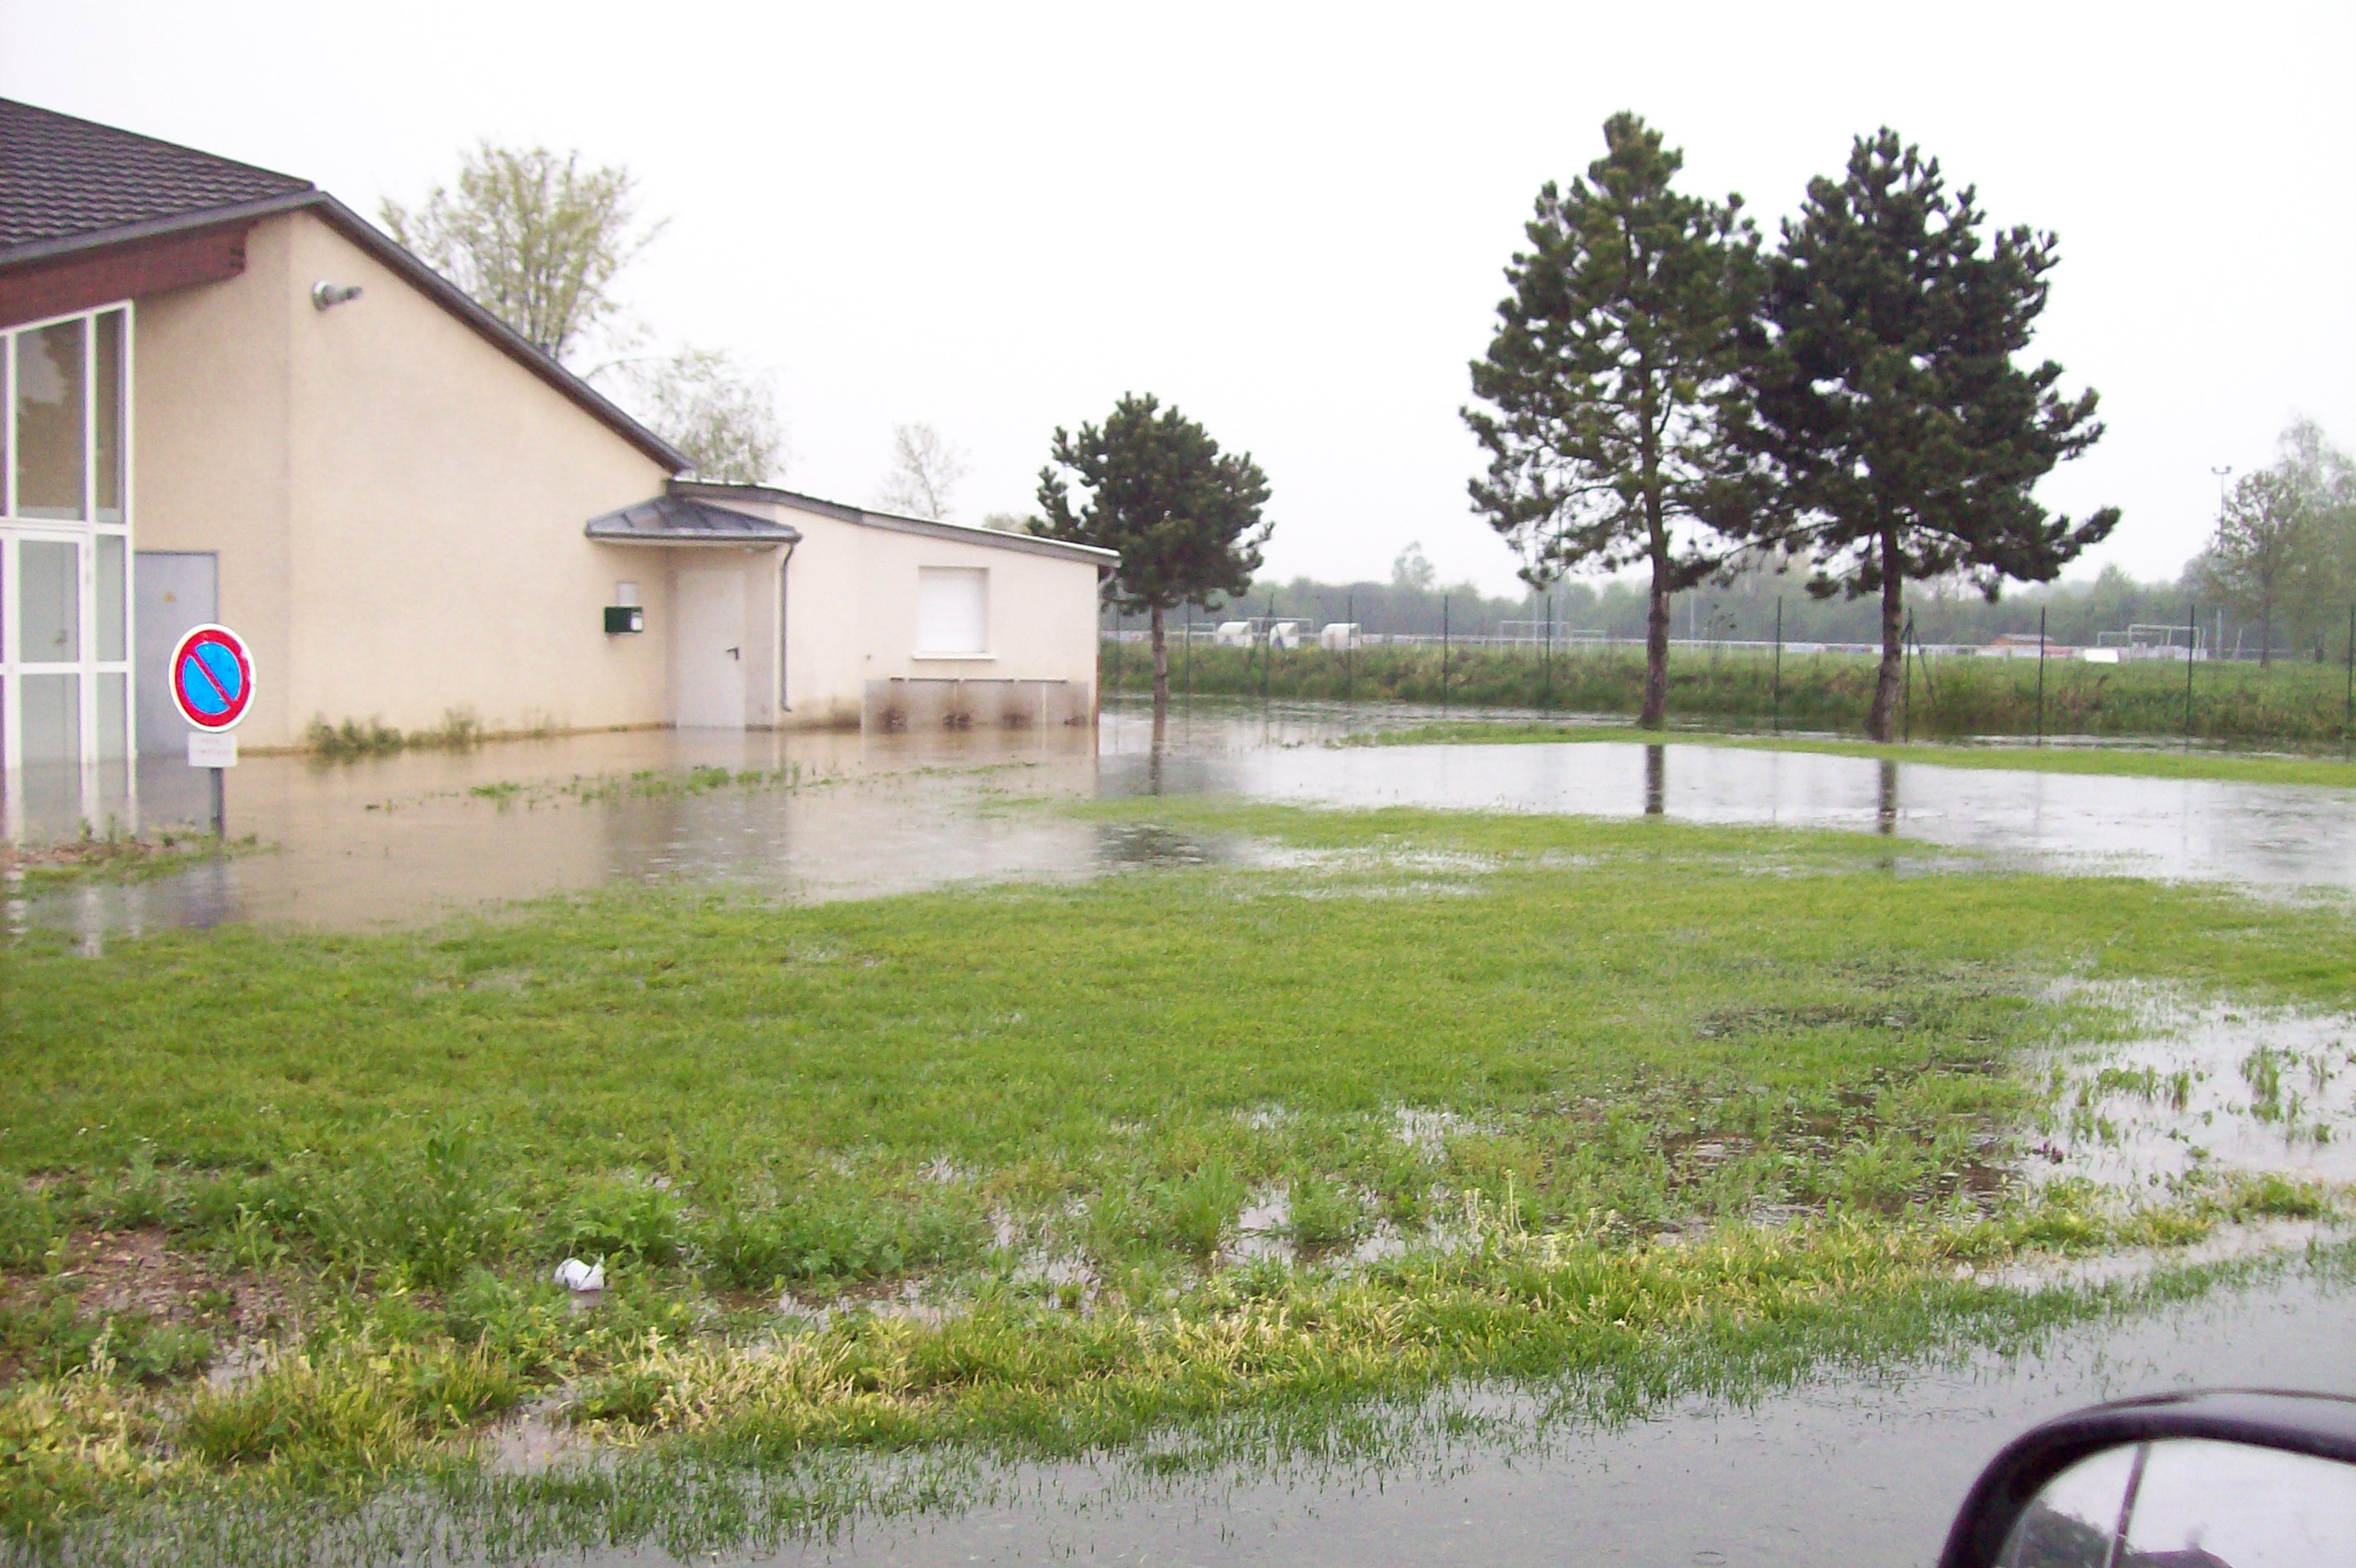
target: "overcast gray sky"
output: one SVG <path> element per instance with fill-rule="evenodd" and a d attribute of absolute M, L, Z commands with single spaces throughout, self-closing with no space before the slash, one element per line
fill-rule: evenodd
<path fill-rule="evenodd" d="M 632 166 L 669 230 L 628 280 L 633 306 L 663 338 L 724 347 L 775 371 L 792 436 L 790 485 L 853 502 L 873 496 L 896 421 L 928 421 L 972 454 L 958 515 L 1028 509 L 1052 426 L 1101 417 L 1123 389 L 1152 390 L 1259 459 L 1273 485 L 1271 567 L 1283 574 L 1383 576 L 1402 544 L 1418 539 L 1445 576 L 1509 587 L 1515 561 L 1463 499 L 1477 454 L 1456 415 L 1536 187 L 1593 159 L 1608 113 L 1635 108 L 1686 149 L 1690 189 L 1740 192 L 1770 229 L 1815 173 L 1837 172 L 1853 134 L 1889 123 L 1977 187 L 1994 219 L 2057 229 L 2063 258 L 2039 347 L 2102 393 L 2108 438 L 2041 492 L 2066 511 L 2115 502 L 2126 517 L 2094 561 L 2170 576 L 2201 540 L 2216 504 L 2211 464 L 2259 465 L 2297 413 L 2356 443 L 2356 5 L 1860 5 L 991 6 L 407 4 L 400 6 L 0 0 L 0 92 L 306 176 L 372 216 L 380 196 L 418 197 L 477 136 L 569 147 Z"/>

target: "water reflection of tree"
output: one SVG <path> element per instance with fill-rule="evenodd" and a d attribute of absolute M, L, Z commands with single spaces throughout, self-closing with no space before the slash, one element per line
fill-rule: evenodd
<path fill-rule="evenodd" d="M 2003 1558 L 2003 1568 L 2233 1568 L 2227 1561 L 2199 1546 L 2155 1552 L 2139 1551 L 2120 1542 L 2116 1556 L 2112 1555 L 2113 1531 L 2040 1502 L 2032 1503 L 2019 1523 Z"/>
<path fill-rule="evenodd" d="M 1662 744 L 1648 744 L 1645 748 L 1644 815 L 1656 816 L 1665 815 L 1665 746 Z"/>

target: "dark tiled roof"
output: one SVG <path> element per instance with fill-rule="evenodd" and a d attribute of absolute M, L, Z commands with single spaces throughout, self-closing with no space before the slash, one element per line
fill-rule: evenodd
<path fill-rule="evenodd" d="M 743 544 L 791 543 L 802 538 L 798 528 L 678 495 L 666 495 L 592 518 L 584 528 L 588 538 L 605 542 L 659 544 L 739 543 Z"/>
<path fill-rule="evenodd" d="M 16 248 L 299 194 L 312 188 L 310 182 L 17 101 L 0 99 L 0 260 Z"/>

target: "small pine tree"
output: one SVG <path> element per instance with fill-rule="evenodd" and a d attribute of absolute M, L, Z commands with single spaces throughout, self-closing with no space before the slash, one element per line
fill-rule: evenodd
<path fill-rule="evenodd" d="M 1106 598 L 1126 613 L 1146 612 L 1150 617 L 1157 727 L 1166 716 L 1169 688 L 1165 624 L 1169 610 L 1248 592 L 1273 524 L 1261 516 L 1270 492 L 1266 477 L 1248 453 L 1226 453 L 1202 426 L 1149 395 L 1124 395 L 1102 427 L 1084 423 L 1075 436 L 1059 427 L 1054 432 L 1050 464 L 1041 469 L 1037 496 L 1044 517 L 1031 526 L 1040 535 L 1111 549 L 1121 556 L 1117 573 L 1105 585 Z M 1074 482 L 1087 494 L 1076 510 L 1072 492 Z"/>
<path fill-rule="evenodd" d="M 1514 255 L 1497 330 L 1485 356 L 1471 366 L 1477 407 L 1462 414 L 1491 458 L 1486 475 L 1469 485 L 1474 506 L 1525 557 L 1524 578 L 1542 589 L 1576 569 L 1648 564 L 1647 669 L 1639 723 L 1656 728 L 1665 714 L 1670 597 L 1717 571 L 1766 507 L 1765 487 L 1752 462 L 1722 436 L 1744 391 L 1740 332 L 1757 288 L 1756 237 L 1735 195 L 1719 204 L 1672 189 L 1683 156 L 1633 113 L 1620 112 L 1603 126 L 1607 152 L 1565 191 L 1546 184 L 1526 231 L 1530 250 Z"/>
<path fill-rule="evenodd" d="M 1815 179 L 1799 216 L 1783 223 L 1750 357 L 1753 417 L 1739 432 L 1744 446 L 1773 464 L 1815 560 L 1812 593 L 1880 594 L 1882 661 L 1866 727 L 1873 739 L 1888 741 L 1901 682 L 1904 583 L 1964 571 L 1993 600 L 2005 579 L 2046 581 L 2116 525 L 2117 508 L 2103 508 L 2078 523 L 2051 515 L 2030 496 L 2035 482 L 2101 437 L 2094 391 L 2066 400 L 2057 389 L 2062 368 L 2051 359 L 2029 370 L 2015 364 L 2046 304 L 2058 249 L 2053 235 L 2015 227 L 1986 241 L 1973 188 L 1950 193 L 1938 165 L 1887 129 L 1855 142 L 1844 180 Z"/>

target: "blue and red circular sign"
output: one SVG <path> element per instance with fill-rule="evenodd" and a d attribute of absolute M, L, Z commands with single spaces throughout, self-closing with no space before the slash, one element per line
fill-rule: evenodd
<path fill-rule="evenodd" d="M 253 691 L 252 660 L 242 640 L 228 627 L 206 624 L 190 629 L 177 643 L 169 666 L 169 685 L 176 706 L 188 723 L 202 731 L 219 732 L 234 728 L 246 714 Z"/>

